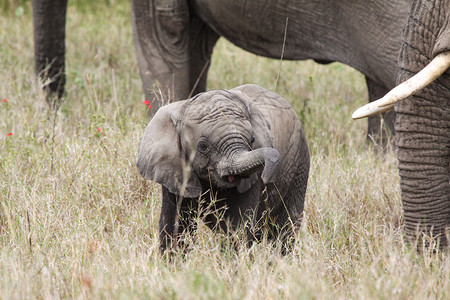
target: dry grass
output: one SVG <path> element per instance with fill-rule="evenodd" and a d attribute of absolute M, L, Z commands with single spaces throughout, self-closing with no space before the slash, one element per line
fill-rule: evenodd
<path fill-rule="evenodd" d="M 347 298 L 420 299 L 429 298 L 448 299 L 450 295 L 450 259 L 448 255 L 428 253 L 420 255 L 403 243 L 400 193 L 395 155 L 391 152 L 381 155 L 365 141 L 366 123 L 350 121 L 351 112 L 366 100 L 366 91 L 362 75 L 342 65 L 320 66 L 311 62 L 283 62 L 277 92 L 289 99 L 304 123 L 312 158 L 304 221 L 297 243 L 290 254 L 281 257 L 266 241 L 249 248 L 232 249 L 227 236 L 215 235 L 202 225 L 190 252 L 167 260 L 158 254 L 157 225 L 160 207 L 159 186 L 142 180 L 135 167 L 137 144 L 147 122 L 145 105 L 130 32 L 129 5 L 120 3 L 114 8 L 106 7 L 95 15 L 89 10 L 69 9 L 67 49 L 67 97 L 57 113 L 48 109 L 33 75 L 32 29 L 29 9 L 17 14 L 6 11 L 0 17 L 0 298 L 93 298 L 274 299 Z M 209 88 L 229 88 L 245 83 L 254 83 L 273 89 L 280 62 L 258 57 L 245 53 L 222 40 L 217 46 L 209 79 Z"/>

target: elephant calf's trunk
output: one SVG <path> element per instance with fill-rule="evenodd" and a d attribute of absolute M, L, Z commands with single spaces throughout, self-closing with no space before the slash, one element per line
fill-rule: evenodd
<path fill-rule="evenodd" d="M 264 167 L 261 177 L 264 183 L 267 184 L 275 181 L 277 175 L 277 171 L 280 163 L 280 154 L 275 148 L 260 148 L 255 150 L 237 154 L 234 159 L 223 161 L 219 164 L 217 169 L 220 177 L 223 177 L 234 178 L 235 175 L 242 176 L 248 176 Z"/>

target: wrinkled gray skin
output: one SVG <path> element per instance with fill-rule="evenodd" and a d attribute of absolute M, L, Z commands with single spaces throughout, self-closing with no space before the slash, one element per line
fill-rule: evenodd
<path fill-rule="evenodd" d="M 216 90 L 202 93 L 190 99 L 176 102 L 163 107 L 154 116 L 145 131 L 139 144 L 137 165 L 142 176 L 162 184 L 162 206 L 160 220 L 160 238 L 162 250 L 170 248 L 179 237 L 177 233 L 195 230 L 195 217 L 200 216 L 211 229 L 227 232 L 235 230 L 239 224 L 245 224 L 247 240 L 252 241 L 260 238 L 264 228 L 268 230 L 269 239 L 279 238 L 287 243 L 300 225 L 303 210 L 310 163 L 307 143 L 299 120 L 295 112 L 287 101 L 278 95 L 255 85 L 245 85 L 229 90 Z M 181 207 L 177 218 L 177 202 Z M 174 226 L 178 219 L 179 227 Z"/>
<path fill-rule="evenodd" d="M 286 30 L 284 59 L 295 60 L 312 59 L 322 63 L 337 61 L 353 67 L 365 75 L 369 94 L 369 102 L 378 99 L 395 86 L 397 70 L 396 65 L 402 28 L 406 19 L 409 0 L 374 1 L 360 0 L 321 0 L 317 1 L 291 0 L 274 1 L 264 0 L 241 1 L 229 0 L 132 0 L 132 23 L 137 56 L 146 99 L 151 100 L 153 105 L 152 114 L 162 104 L 154 98 L 154 87 L 159 86 L 167 98 L 174 100 L 184 99 L 206 90 L 206 78 L 212 51 L 217 39 L 222 36 L 243 49 L 256 54 L 278 59 L 282 56 L 283 43 Z M 64 30 L 66 1 L 33 0 L 37 73 L 41 72 L 45 64 L 56 59 L 50 68 L 49 76 L 64 68 Z M 368 134 L 375 137 L 380 133 L 380 116 L 369 117 Z M 64 85 L 64 76 L 59 76 L 49 88 L 61 95 Z M 385 121 L 393 131 L 394 112 L 387 114 Z M 386 145 L 386 133 L 383 140 L 376 140 Z M 52 6 L 52 2 L 58 2 L 58 6 Z"/>
<path fill-rule="evenodd" d="M 396 141 L 398 149 L 399 171 L 400 176 L 406 236 L 413 240 L 417 237 L 418 229 L 427 235 L 440 236 L 440 247 L 449 246 L 450 222 L 450 75 L 450 68 L 443 75 L 430 85 L 415 95 L 395 105 L 397 116 L 395 127 L 397 132 Z M 404 32 L 399 62 L 400 71 L 398 77 L 398 83 L 403 82 L 421 70 L 438 54 L 450 50 L 450 0 L 434 0 L 430 1 L 414 0 L 412 4 L 410 14 Z M 423 236 L 419 235 L 419 243 Z"/>

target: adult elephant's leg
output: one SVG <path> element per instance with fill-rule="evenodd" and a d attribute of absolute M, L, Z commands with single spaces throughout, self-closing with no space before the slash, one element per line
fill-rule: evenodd
<path fill-rule="evenodd" d="M 186 98 L 189 94 L 189 28 L 190 16 L 187 1 L 167 0 L 132 0 L 132 26 L 137 58 L 146 99 L 151 101 L 153 107 L 149 114 L 154 114 L 159 107 L 169 102 Z"/>
<path fill-rule="evenodd" d="M 44 87 L 44 91 L 50 96 L 54 93 L 58 98 L 62 97 L 64 91 L 65 79 L 64 68 L 65 70 L 65 26 L 66 20 L 67 0 L 60 0 L 56 1 L 50 0 L 32 0 L 33 17 L 34 39 L 35 69 L 36 73 L 46 85 Z"/>
<path fill-rule="evenodd" d="M 219 37 L 219 35 L 212 30 L 208 25 L 196 17 L 192 17 L 190 25 L 190 78 L 189 86 L 190 86 L 190 96 L 195 95 L 206 90 L 207 73 L 210 65 L 210 62 L 213 49 Z"/>
<path fill-rule="evenodd" d="M 368 118 L 368 131 L 367 138 L 369 141 L 373 141 L 385 149 L 388 145 L 390 139 L 395 132 L 394 124 L 395 118 L 395 111 L 391 111 L 386 113 L 375 115 Z M 368 88 L 369 102 L 377 100 L 383 97 L 389 90 L 367 77 L 366 77 L 366 83 Z"/>

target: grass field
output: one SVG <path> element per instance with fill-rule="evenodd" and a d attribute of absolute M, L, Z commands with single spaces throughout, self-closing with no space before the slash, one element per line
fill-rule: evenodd
<path fill-rule="evenodd" d="M 69 9 L 67 27 L 67 94 L 59 111 L 50 111 L 35 79 L 33 67 L 33 49 L 30 4 L 7 0 L 0 12 L 0 299 L 66 298 L 257 299 L 450 299 L 450 255 L 426 252 L 420 256 L 403 241 L 401 203 L 396 159 L 392 150 L 381 156 L 375 146 L 365 141 L 366 121 L 351 121 L 351 112 L 367 101 L 364 78 L 354 70 L 339 64 L 321 66 L 311 62 L 283 62 L 276 91 L 290 101 L 303 123 L 311 153 L 311 168 L 302 228 L 292 252 L 282 257 L 267 241 L 250 247 L 227 247 L 229 238 L 214 234 L 200 224 L 195 243 L 186 255 L 176 254 L 170 261 L 160 256 L 158 249 L 158 222 L 161 199 L 159 186 L 141 178 L 135 165 L 138 141 L 148 121 L 132 40 L 128 1 L 104 1 L 115 5 L 98 4 L 95 8 L 74 4 Z M 214 53 L 208 84 L 209 88 L 229 88 L 246 83 L 255 83 L 273 90 L 281 63 L 246 53 L 221 39 Z"/>

